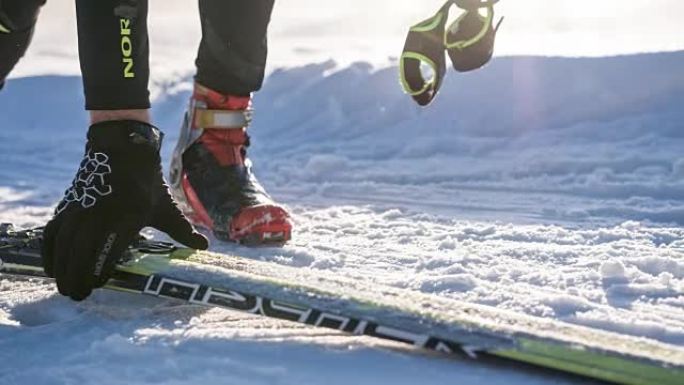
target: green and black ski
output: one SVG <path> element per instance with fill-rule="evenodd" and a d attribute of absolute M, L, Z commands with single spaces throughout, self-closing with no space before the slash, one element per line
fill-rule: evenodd
<path fill-rule="evenodd" d="M 409 344 L 417 347 L 450 354 L 497 357 L 620 384 L 637 385 L 684 385 L 684 348 L 551 320 L 521 315 L 491 307 L 461 302 L 436 296 L 377 285 L 369 282 L 339 278 L 332 274 L 288 267 L 234 256 L 178 248 L 171 244 L 141 239 L 126 252 L 106 288 L 116 290 L 175 299 L 199 305 L 220 307 Z M 14 231 L 10 225 L 0 228 L 0 273 L 29 276 L 44 277 L 39 254 L 42 230 Z"/>

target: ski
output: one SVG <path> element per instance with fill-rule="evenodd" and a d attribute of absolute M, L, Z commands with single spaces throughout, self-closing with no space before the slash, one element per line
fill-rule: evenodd
<path fill-rule="evenodd" d="M 678 385 L 684 383 L 684 349 L 677 346 L 550 320 L 521 315 L 498 309 L 390 287 L 378 286 L 368 282 L 340 278 L 328 273 L 292 268 L 235 256 L 179 248 L 171 244 L 141 238 L 130 248 L 117 266 L 115 273 L 105 288 L 178 300 L 198 305 L 224 308 L 413 345 L 418 348 L 473 358 L 481 356 L 501 358 L 615 383 L 629 385 Z M 8 224 L 0 227 L 0 273 L 44 278 L 40 255 L 41 229 L 16 231 Z"/>

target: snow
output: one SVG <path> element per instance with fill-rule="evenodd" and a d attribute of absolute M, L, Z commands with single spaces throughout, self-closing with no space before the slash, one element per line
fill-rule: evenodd
<path fill-rule="evenodd" d="M 601 275 L 603 279 L 615 279 L 624 278 L 626 269 L 624 265 L 621 261 L 607 261 L 601 264 L 600 269 Z"/>
<path fill-rule="evenodd" d="M 343 59 L 364 49 L 345 39 L 331 54 L 321 51 L 321 41 L 334 34 L 288 46 L 302 32 L 284 22 L 275 26 L 275 53 L 264 89 L 256 95 L 251 154 L 261 180 L 277 199 L 290 206 L 297 226 L 293 241 L 283 248 L 250 249 L 213 241 L 212 250 L 442 296 L 684 346 L 684 110 L 680 109 L 684 91 L 684 51 L 596 58 L 500 57 L 482 71 L 465 75 L 450 73 L 434 105 L 422 110 L 401 93 L 389 49 L 358 63 Z M 587 384 L 584 380 L 489 363 L 444 359 L 383 342 L 215 309 L 210 310 L 126 294 L 100 291 L 83 303 L 74 303 L 55 294 L 54 287 L 40 280 L 17 280 L 0 275 L 0 384 L 147 384 L 396 383 Z M 0 221 L 27 227 L 45 223 L 81 159 L 86 122 L 79 79 L 74 75 L 75 48 L 46 49 L 47 34 L 55 31 L 47 16 L 57 11 L 58 0 L 48 3 L 36 44 L 15 75 L 45 75 L 11 79 L 0 96 Z M 174 64 L 169 59 L 178 46 L 192 46 L 197 35 L 189 34 L 178 41 L 159 38 L 186 15 L 169 14 L 157 19 L 154 89 L 156 122 L 166 133 L 163 158 L 168 163 L 190 87 L 191 52 Z M 359 17 L 329 10 L 329 21 Z M 421 19 L 407 10 L 399 24 Z"/>
<path fill-rule="evenodd" d="M 299 268 L 332 272 L 339 275 L 613 331 L 682 346 L 684 342 L 684 193 L 681 175 L 681 113 L 675 100 L 684 93 L 684 79 L 680 71 L 684 54 L 676 53 L 593 59 L 504 58 L 477 74 L 450 78 L 434 106 L 420 110 L 396 87 L 395 68 L 379 69 L 360 63 L 344 68 L 330 62 L 274 71 L 257 99 L 252 152 L 257 171 L 271 192 L 293 210 L 296 227 L 295 240 L 283 248 L 249 249 L 214 241 L 212 249 Z M 105 377 L 100 371 L 121 373 L 114 383 L 269 382 L 321 381 L 323 377 L 362 383 L 391 370 L 391 381 L 436 383 L 448 377 L 477 383 L 488 370 L 482 367 L 378 347 L 378 342 L 215 310 L 205 310 L 103 291 L 80 305 L 57 296 L 52 287 L 39 281 L 3 281 L 0 285 L 0 355 L 13 371 L 0 372 L 0 382 L 19 383 L 34 375 L 33 366 L 45 367 L 36 383 L 50 383 L 54 374 L 65 383 L 79 381 L 83 375 Z M 0 97 L 0 112 L 8 129 L 0 133 L 2 183 L 0 201 L 2 220 L 30 227 L 45 222 L 80 158 L 85 122 L 77 77 L 47 76 L 12 80 Z M 159 93 L 153 115 L 168 135 L 163 155 L 167 161 L 188 92 L 186 77 Z M 522 100 L 515 90 L 527 90 L 544 102 L 514 109 Z M 533 66 L 541 76 L 533 80 L 518 79 L 516 69 Z M 616 82 L 615 67 L 640 75 L 628 83 Z M 525 373 L 520 381 L 548 383 L 542 374 Z M 641 106 L 638 110 L 622 105 L 617 97 L 625 94 Z M 41 114 L 30 113 L 26 100 L 47 107 Z M 593 79 L 580 91 L 573 85 L 584 76 Z M 598 100 L 581 96 L 600 93 L 614 97 Z M 646 71 L 657 62 L 661 71 Z M 556 92 L 536 95 L 553 86 Z M 314 369 L 301 362 L 316 362 Z"/>

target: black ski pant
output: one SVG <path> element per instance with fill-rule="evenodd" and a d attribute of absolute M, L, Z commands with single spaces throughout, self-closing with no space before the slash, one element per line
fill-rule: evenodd
<path fill-rule="evenodd" d="M 148 86 L 149 76 L 149 49 L 147 29 L 148 0 L 76 0 L 79 43 L 79 55 L 86 99 L 86 108 L 90 110 L 143 109 L 150 107 Z M 202 29 L 202 37 L 196 61 L 197 72 L 196 81 L 205 86 L 225 94 L 245 96 L 261 88 L 263 82 L 267 52 L 267 28 L 270 18 L 274 0 L 199 0 L 199 6 Z M 45 0 L 0 0 L 0 10 L 11 20 L 25 14 L 32 15 L 21 29 L 0 36 L 0 82 L 4 79 L 25 51 L 29 41 L 39 8 Z M 19 38 L 26 42 L 18 44 Z"/>

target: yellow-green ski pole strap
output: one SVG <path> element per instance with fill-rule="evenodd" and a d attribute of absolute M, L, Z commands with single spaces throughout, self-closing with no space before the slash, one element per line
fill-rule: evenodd
<path fill-rule="evenodd" d="M 400 58 L 399 69 L 401 83 L 406 93 L 410 95 L 419 105 L 424 106 L 430 103 L 436 95 L 441 85 L 446 72 L 446 67 L 443 40 L 449 7 L 453 4 L 453 0 L 448 0 L 435 15 L 411 27 L 408 33 L 403 52 Z M 432 71 L 432 78 L 426 80 L 421 70 L 421 64 L 428 65 Z"/>
<path fill-rule="evenodd" d="M 467 72 L 480 68 L 488 63 L 493 55 L 496 34 L 501 22 L 494 26 L 494 5 L 499 1 L 480 2 L 480 0 L 455 0 L 457 5 L 466 11 L 456 19 L 446 30 L 443 38 L 445 47 L 455 70 L 461 72 Z M 480 15 L 480 9 L 486 9 L 486 16 Z"/>
<path fill-rule="evenodd" d="M 486 7 L 487 13 L 486 17 L 481 15 L 478 10 L 467 11 L 452 23 L 446 30 L 444 36 L 444 45 L 446 49 L 464 49 L 480 42 L 493 27 L 494 10 L 492 6 Z M 468 20 L 468 18 L 478 19 L 481 24 L 481 27 L 476 35 L 468 39 L 458 39 L 451 41 L 455 35 L 454 31 L 458 31 Z"/>

